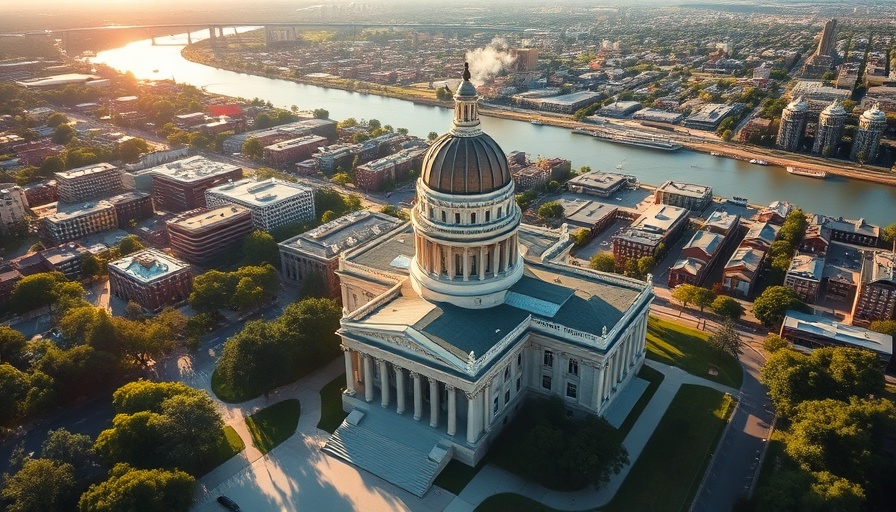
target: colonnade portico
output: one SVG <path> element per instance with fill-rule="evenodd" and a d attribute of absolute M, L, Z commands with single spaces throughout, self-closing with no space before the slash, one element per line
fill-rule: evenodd
<path fill-rule="evenodd" d="M 453 436 L 457 435 L 458 417 L 457 387 L 436 378 L 406 369 L 384 359 L 375 359 L 372 355 L 354 350 L 342 344 L 345 361 L 346 373 L 346 395 L 355 396 L 360 385 L 363 389 L 364 401 L 372 404 L 375 400 L 375 383 L 379 384 L 379 404 L 384 408 L 391 408 L 393 391 L 395 395 L 394 405 L 396 414 L 405 414 L 407 406 L 406 385 L 406 378 L 411 378 L 413 417 L 415 421 L 423 421 L 427 417 L 426 404 L 428 397 L 428 417 L 430 428 L 445 428 L 448 435 Z M 487 431 L 490 425 L 482 419 L 488 417 L 488 401 L 483 399 L 486 390 L 480 390 L 474 395 L 467 394 L 467 418 L 466 441 L 473 445 L 483 431 Z M 378 375 L 373 372 L 376 367 Z M 443 393 L 446 399 L 442 401 Z"/>

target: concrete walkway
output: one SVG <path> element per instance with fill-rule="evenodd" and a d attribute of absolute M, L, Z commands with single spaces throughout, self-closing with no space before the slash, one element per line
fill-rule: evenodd
<path fill-rule="evenodd" d="M 629 454 L 630 464 L 625 467 L 599 490 L 589 489 L 573 492 L 563 492 L 553 491 L 527 481 L 498 467 L 491 465 L 484 467 L 459 495 L 449 505 L 445 512 L 471 512 L 485 499 L 495 494 L 504 493 L 514 493 L 523 495 L 556 509 L 565 510 L 579 510 L 596 508 L 608 504 L 622 485 L 632 466 L 637 460 L 682 384 L 691 384 L 709 387 L 734 395 L 739 392 L 735 389 L 686 373 L 682 369 L 647 360 L 646 364 L 664 374 L 665 378 L 632 428 L 623 443 Z"/>

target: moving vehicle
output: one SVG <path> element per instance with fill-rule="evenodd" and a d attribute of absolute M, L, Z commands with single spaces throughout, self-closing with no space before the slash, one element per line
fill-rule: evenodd
<path fill-rule="evenodd" d="M 241 512 L 240 506 L 237 503 L 227 496 L 222 495 L 217 498 L 217 502 L 225 507 L 232 512 Z"/>

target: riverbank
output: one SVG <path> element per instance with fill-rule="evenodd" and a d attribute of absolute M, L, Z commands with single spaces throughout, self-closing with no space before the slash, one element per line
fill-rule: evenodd
<path fill-rule="evenodd" d="M 710 133 L 685 135 L 643 126 L 636 121 L 613 120 L 613 122 L 641 131 L 675 139 L 683 147 L 692 151 L 745 161 L 756 159 L 764 160 L 772 166 L 786 167 L 791 166 L 808 167 L 823 170 L 830 175 L 896 187 L 896 175 L 887 168 L 866 165 L 862 166 L 851 162 L 829 160 L 809 155 L 791 153 L 755 146 L 723 142 Z M 181 54 L 186 60 L 219 69 L 290 81 L 295 83 L 404 100 L 416 104 L 450 109 L 453 102 L 436 100 L 434 90 L 427 88 L 388 86 L 335 77 L 312 77 L 272 71 L 263 69 L 246 69 L 244 65 L 228 65 L 216 57 L 206 40 L 182 48 Z M 574 120 L 571 116 L 520 109 L 483 102 L 480 107 L 480 113 L 484 116 L 527 122 L 536 120 L 545 125 L 569 129 L 591 126 Z M 380 121 L 395 124 L 390 119 Z"/>

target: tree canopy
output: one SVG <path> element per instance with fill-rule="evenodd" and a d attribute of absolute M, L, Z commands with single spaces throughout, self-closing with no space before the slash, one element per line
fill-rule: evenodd
<path fill-rule="evenodd" d="M 616 263 L 613 254 L 608 252 L 600 252 L 593 255 L 590 260 L 590 267 L 595 270 L 611 273 L 616 271 Z"/>
<path fill-rule="evenodd" d="M 79 283 L 71 282 L 60 272 L 47 272 L 27 276 L 18 282 L 13 290 L 10 301 L 15 311 L 20 312 L 26 312 L 46 306 L 52 311 L 52 306 L 58 304 L 64 307 L 78 302 L 83 301 L 84 289 Z"/>
<path fill-rule="evenodd" d="M 190 295 L 189 302 L 194 309 L 201 312 L 215 312 L 221 309 L 231 309 L 241 311 L 262 305 L 265 299 L 272 297 L 276 292 L 279 286 L 279 280 L 276 270 L 268 263 L 261 266 L 244 266 L 233 272 L 224 272 L 216 270 L 211 270 L 194 278 L 193 290 Z"/>
<path fill-rule="evenodd" d="M 244 239 L 242 247 L 243 259 L 244 265 L 260 265 L 269 264 L 277 267 L 280 263 L 280 258 L 279 249 L 275 240 L 269 233 L 261 230 L 255 230 Z"/>
<path fill-rule="evenodd" d="M 735 321 L 740 319 L 745 313 L 743 306 L 735 299 L 727 296 L 718 296 L 711 303 L 710 307 L 715 313 L 724 318 L 730 319 Z"/>
<path fill-rule="evenodd" d="M 108 479 L 101 483 L 93 485 L 80 497 L 79 509 L 83 512 L 177 512 L 189 510 L 193 502 L 195 479 L 187 473 L 179 470 L 151 469 L 135 469 L 126 464 L 117 464 L 110 472 Z"/>
<path fill-rule="evenodd" d="M 6 510 L 10 512 L 43 512 L 61 510 L 72 510 L 76 499 L 75 489 L 76 485 L 74 469 L 71 464 L 65 463 L 60 464 L 48 459 L 28 459 L 16 473 L 6 479 L 5 486 L 0 492 L 0 496 L 8 502 Z"/>
<path fill-rule="evenodd" d="M 740 335 L 734 327 L 733 323 L 730 319 L 724 321 L 718 329 L 710 334 L 708 341 L 709 344 L 721 353 L 726 353 L 736 358 L 742 353 L 742 348 L 743 342 Z"/>
<path fill-rule="evenodd" d="M 780 325 L 784 318 L 788 310 L 806 311 L 807 307 L 797 296 L 793 290 L 784 286 L 771 286 L 765 290 L 754 300 L 753 307 L 753 312 L 758 320 L 768 327 Z"/>
<path fill-rule="evenodd" d="M 564 212 L 562 204 L 558 201 L 551 201 L 541 205 L 539 208 L 537 213 L 539 218 L 545 221 L 550 221 L 563 218 Z"/>

